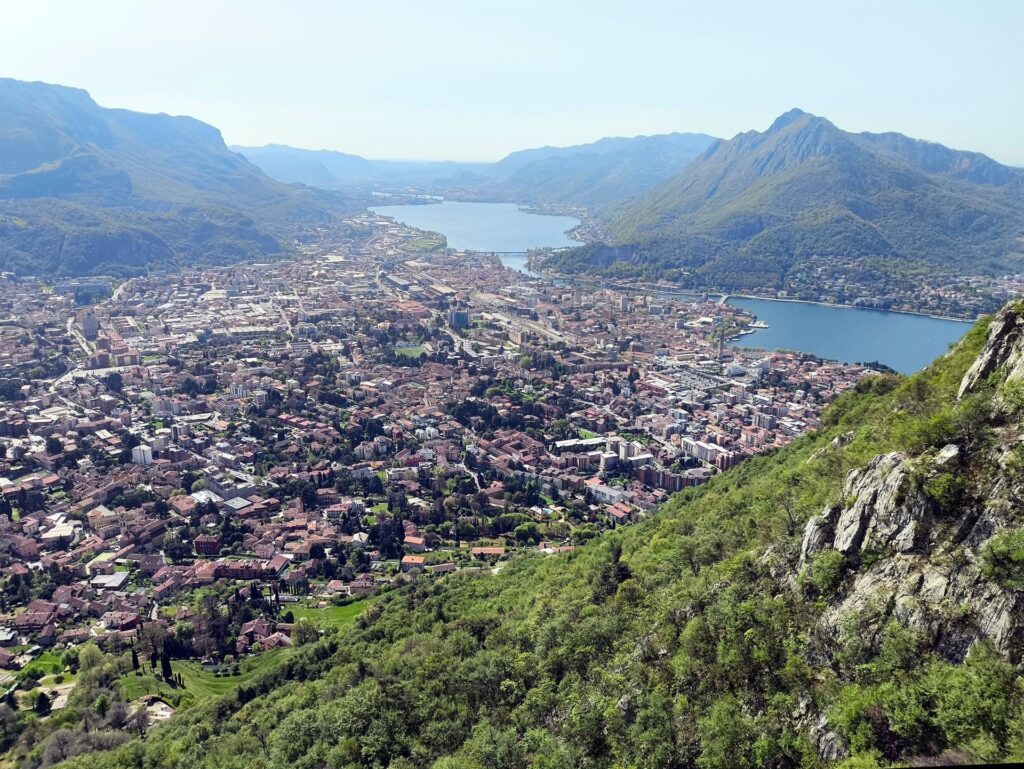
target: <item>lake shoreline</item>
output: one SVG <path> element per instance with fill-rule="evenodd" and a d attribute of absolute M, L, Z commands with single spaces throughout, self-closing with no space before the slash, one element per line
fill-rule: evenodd
<path fill-rule="evenodd" d="M 798 303 L 833 308 L 860 310 L 869 310 L 879 312 L 914 316 L 961 323 L 972 324 L 977 322 L 977 318 L 968 319 L 951 316 L 947 316 L 924 312 L 905 310 L 895 310 L 870 307 L 863 307 L 855 305 L 842 303 L 833 303 L 791 298 L 772 297 L 747 294 L 730 293 L 722 295 L 727 303 L 730 298 L 746 299 L 787 303 Z"/>
<path fill-rule="evenodd" d="M 766 350 L 782 349 L 798 351 L 820 359 L 850 362 L 876 360 L 906 375 L 922 368 L 968 331 L 971 320 L 923 312 L 881 309 L 787 297 L 686 289 L 679 286 L 615 280 L 587 274 L 563 275 L 545 269 L 548 253 L 577 245 L 572 229 L 580 220 L 557 214 L 531 213 L 516 203 L 480 203 L 445 201 L 439 205 L 375 206 L 370 211 L 410 229 L 437 233 L 445 238 L 449 252 L 488 253 L 496 255 L 495 263 L 524 277 L 591 290 L 611 289 L 623 292 L 679 298 L 686 301 L 728 304 L 746 318 L 754 317 L 766 321 L 765 329 L 748 328 L 728 340 L 729 345 Z"/>
<path fill-rule="evenodd" d="M 718 301 L 764 321 L 764 328 L 748 328 L 748 333 L 729 341 L 729 345 L 772 350 L 778 349 L 797 350 L 820 358 L 850 363 L 877 361 L 904 374 L 911 374 L 926 366 L 970 331 L 971 324 L 959 319 L 939 318 L 922 313 L 907 313 L 788 299 L 771 299 L 747 295 L 727 295 Z"/>
<path fill-rule="evenodd" d="M 786 298 L 716 291 L 705 291 L 701 289 L 684 289 L 638 283 L 624 285 L 609 281 L 608 287 L 615 290 L 644 293 L 662 293 L 677 296 L 699 296 L 706 293 L 710 296 L 718 295 L 721 302 L 723 297 L 727 301 L 731 298 L 814 305 L 829 308 L 861 310 L 929 318 L 939 320 L 971 324 L 977 323 L 978 318 L 965 318 L 917 311 L 885 309 L 859 306 L 845 303 L 834 303 L 792 298 Z M 596 284 L 600 275 L 589 280 L 584 279 L 579 275 L 574 275 L 546 272 L 540 267 L 531 266 L 530 270 L 550 281 L 560 280 L 567 283 Z"/>

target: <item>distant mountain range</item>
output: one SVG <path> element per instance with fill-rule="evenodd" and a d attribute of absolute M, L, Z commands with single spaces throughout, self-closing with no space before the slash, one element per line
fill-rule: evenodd
<path fill-rule="evenodd" d="M 379 161 L 338 152 L 301 150 L 279 145 L 229 150 L 217 129 L 189 117 L 144 114 L 100 107 L 83 90 L 0 78 L 0 270 L 57 275 L 140 273 L 155 264 L 218 263 L 280 255 L 296 236 L 366 203 L 372 190 L 430 192 L 456 198 L 584 207 L 605 223 L 609 242 L 592 244 L 553 256 L 548 266 L 567 272 L 595 272 L 625 277 L 668 278 L 688 284 L 730 289 L 783 287 L 788 275 L 812 265 L 870 264 L 894 274 L 928 265 L 964 273 L 1024 272 L 1024 170 L 1004 166 L 981 154 L 957 151 L 897 134 L 849 134 L 822 118 L 796 110 L 783 114 L 765 132 L 747 132 L 725 142 L 702 134 L 674 134 L 606 139 L 567 148 L 545 147 L 515 152 L 495 163 Z"/>
<path fill-rule="evenodd" d="M 711 145 L 700 157 L 629 204 L 608 215 L 611 243 L 590 245 L 556 257 L 549 266 L 569 272 L 590 271 L 637 277 L 689 276 L 692 283 L 728 288 L 782 286 L 787 272 L 806 266 L 809 260 L 865 260 L 881 256 L 889 269 L 900 271 L 902 265 L 923 263 L 967 273 L 1024 272 L 1024 170 L 1001 165 L 982 154 L 960 151 L 894 134 L 846 133 L 823 118 L 792 109 L 778 118 L 765 133 L 753 131 Z"/>
<path fill-rule="evenodd" d="M 593 143 L 563 148 L 547 147 L 513 153 L 494 165 L 494 175 L 498 178 L 491 188 L 496 196 L 522 202 L 565 202 L 600 207 L 637 197 L 679 172 L 717 140 L 704 134 L 673 133 L 629 138 L 605 138 Z"/>
<path fill-rule="evenodd" d="M 217 129 L 189 117 L 143 114 L 98 106 L 84 90 L 0 78 L 0 269 L 55 275 L 139 273 L 153 263 L 222 262 L 281 254 L 284 240 L 304 224 L 327 220 L 342 203 L 338 195 L 294 187 L 271 178 L 241 156 L 228 150 Z"/>
<path fill-rule="evenodd" d="M 702 134 L 675 133 L 631 138 L 605 138 L 592 143 L 561 148 L 545 147 L 514 152 L 496 163 L 419 162 L 369 160 L 342 152 L 302 150 L 281 145 L 258 147 L 233 147 L 270 175 L 280 180 L 350 191 L 407 187 L 423 191 L 473 198 L 528 203 L 546 203 L 598 207 L 625 201 L 640 195 L 676 173 L 717 140 Z"/>
<path fill-rule="evenodd" d="M 474 178 L 487 168 L 488 164 L 461 163 L 452 161 L 411 161 L 369 160 L 356 155 L 330 150 L 305 150 L 278 144 L 271 144 L 260 147 L 231 146 L 232 150 L 241 154 L 273 178 L 290 183 L 299 183 L 329 189 L 364 192 L 379 187 L 412 187 L 422 190 L 449 182 L 466 173 Z"/>

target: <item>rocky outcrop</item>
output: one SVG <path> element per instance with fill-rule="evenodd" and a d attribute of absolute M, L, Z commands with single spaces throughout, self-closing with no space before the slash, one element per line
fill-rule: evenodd
<path fill-rule="evenodd" d="M 829 763 L 834 763 L 847 757 L 849 750 L 845 740 L 829 724 L 827 714 L 818 710 L 811 699 L 807 697 L 803 697 L 798 700 L 795 708 L 791 715 L 794 723 L 801 732 L 805 733 L 821 759 Z"/>
<path fill-rule="evenodd" d="M 1014 662 L 1020 660 L 1024 636 L 1020 614 L 1024 604 L 1019 595 L 1005 590 L 985 579 L 975 563 L 934 563 L 922 555 L 898 555 L 880 560 L 856 575 L 842 599 L 829 605 L 819 622 L 819 628 L 824 638 L 839 639 L 846 633 L 855 632 L 870 641 L 875 639 L 888 621 L 894 620 L 921 633 L 931 647 L 950 660 L 961 662 L 973 644 L 983 638 L 990 640 L 999 652 Z"/>
<path fill-rule="evenodd" d="M 934 517 L 934 504 L 912 484 L 910 462 L 906 455 L 897 452 L 876 457 L 867 467 L 850 471 L 844 485 L 843 494 L 846 506 L 828 508 L 808 522 L 803 539 L 800 562 L 801 569 L 817 551 L 830 548 L 847 555 L 870 553 L 910 552 L 923 546 L 928 537 Z"/>
<path fill-rule="evenodd" d="M 920 632 L 934 649 L 950 660 L 961 661 L 974 643 L 983 638 L 990 640 L 999 652 L 1016 663 L 1024 651 L 1024 594 L 1005 589 L 984 577 L 977 552 L 987 539 L 1010 523 L 1001 510 L 1004 500 L 994 493 L 978 514 L 966 507 L 945 511 L 921 489 L 921 478 L 956 468 L 960 449 L 950 444 L 935 455 L 913 458 L 899 452 L 876 456 L 866 467 L 850 471 L 843 488 L 844 504 L 827 508 L 806 524 L 799 561 L 802 570 L 818 553 L 830 549 L 845 554 L 848 571 L 841 590 L 828 604 L 818 623 L 819 636 L 829 644 L 855 633 L 868 643 L 876 642 L 882 629 L 892 619 Z"/>
<path fill-rule="evenodd" d="M 831 507 L 826 509 L 820 514 L 810 519 L 806 525 L 802 542 L 800 559 L 798 568 L 802 570 L 807 564 L 810 557 L 819 552 L 832 547 L 835 540 L 835 523 L 842 511 L 842 507 Z"/>
<path fill-rule="evenodd" d="M 1006 367 L 1006 380 L 1024 379 L 1024 309 L 1017 303 L 1011 303 L 1003 308 L 995 317 L 989 326 L 986 344 L 983 350 L 962 379 L 957 398 L 961 398 L 1001 367 Z"/>

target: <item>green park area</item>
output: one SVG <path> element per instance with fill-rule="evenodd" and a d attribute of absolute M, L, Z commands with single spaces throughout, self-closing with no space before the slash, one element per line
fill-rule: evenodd
<path fill-rule="evenodd" d="M 370 604 L 373 599 L 368 599 L 341 606 L 316 607 L 297 605 L 288 607 L 287 611 L 291 611 L 295 621 L 303 619 L 313 622 L 319 627 L 325 629 L 333 628 L 338 629 L 349 626 Z"/>
<path fill-rule="evenodd" d="M 169 702 L 188 693 L 197 701 L 226 694 L 243 684 L 248 683 L 283 660 L 290 650 L 282 647 L 241 661 L 238 665 L 238 674 L 233 674 L 235 664 L 229 663 L 213 666 L 190 660 L 176 660 L 172 662 L 172 672 L 180 674 L 184 686 L 172 685 L 150 671 L 148 665 L 142 665 L 138 671 L 129 672 L 120 680 L 126 699 L 133 700 L 146 695 L 156 695 Z"/>
<path fill-rule="evenodd" d="M 419 357 L 424 354 L 424 349 L 423 345 L 408 345 L 406 346 L 396 346 L 395 351 L 396 355 L 414 358 Z"/>
<path fill-rule="evenodd" d="M 130 671 L 120 679 L 126 699 L 133 700 L 146 695 L 155 695 L 169 702 L 179 701 L 187 695 L 196 702 L 229 693 L 240 686 L 251 682 L 283 661 L 292 650 L 288 648 L 277 648 L 252 657 L 213 665 L 191 660 L 172 660 L 172 672 L 181 677 L 183 685 L 173 685 L 149 669 L 149 665 L 144 662 L 137 671 Z M 351 625 L 373 599 L 367 599 L 346 605 L 321 607 L 298 605 L 287 607 L 295 621 L 308 620 L 325 630 L 332 629 L 338 630 Z"/>

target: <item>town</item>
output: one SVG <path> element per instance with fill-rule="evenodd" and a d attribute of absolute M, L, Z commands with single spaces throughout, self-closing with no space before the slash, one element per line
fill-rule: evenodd
<path fill-rule="evenodd" d="M 326 229 L 292 261 L 205 268 L 134 278 L 112 287 L 95 280 L 51 284 L 21 277 L 0 279 L 0 299 L 9 312 L 0 325 L 0 683 L 9 701 L 46 702 L 47 713 L 66 702 L 78 658 L 67 654 L 88 641 L 117 654 L 131 648 L 136 674 L 149 663 L 153 688 L 135 687 L 140 698 L 182 681 L 172 659 L 239 676 L 239 663 L 297 645 L 352 620 L 381 590 L 458 571 L 499 569 L 509 557 L 544 557 L 572 549 L 607 528 L 629 525 L 656 510 L 672 494 L 700 484 L 751 456 L 785 445 L 818 426 L 822 408 L 866 374 L 865 367 L 824 362 L 802 354 L 748 350 L 735 345 L 754 319 L 712 297 L 629 292 L 538 280 L 502 266 L 497 255 L 450 252 L 441 239 L 364 212 L 338 231 Z M 153 720 L 168 717 L 181 694 L 144 701 Z"/>

